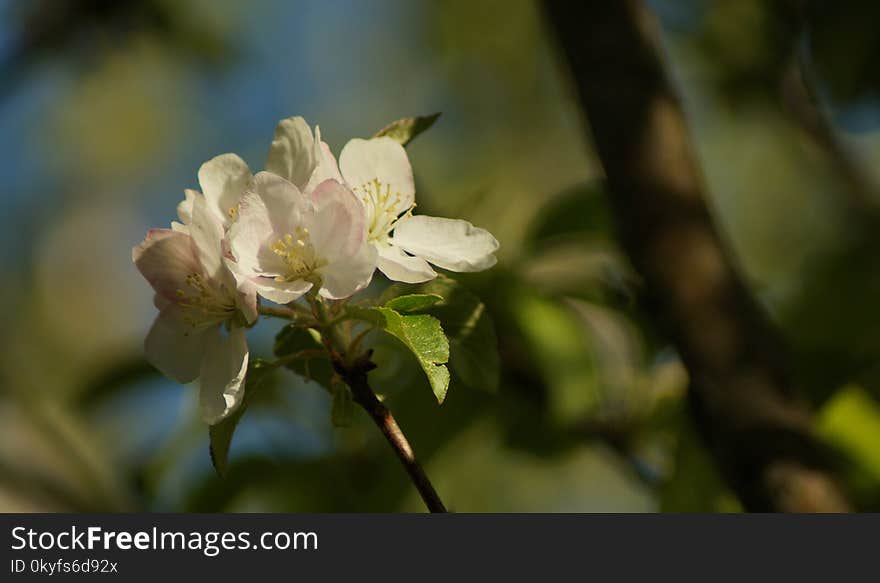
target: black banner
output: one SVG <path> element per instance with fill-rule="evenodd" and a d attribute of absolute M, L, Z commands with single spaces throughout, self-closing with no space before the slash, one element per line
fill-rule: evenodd
<path fill-rule="evenodd" d="M 638 577 L 675 576 L 698 580 L 744 578 L 761 580 L 775 574 L 786 580 L 802 575 L 846 580 L 848 574 L 873 573 L 873 554 L 880 518 L 874 515 L 441 515 L 184 515 L 180 514 L 94 515 L 0 515 L 3 538 L 0 582 L 51 578 L 126 581 L 156 581 L 156 577 L 198 576 L 200 581 L 229 581 L 258 576 L 263 580 L 335 580 L 351 576 L 388 581 L 417 581 L 484 577 L 544 580 L 573 579 L 625 580 Z"/>

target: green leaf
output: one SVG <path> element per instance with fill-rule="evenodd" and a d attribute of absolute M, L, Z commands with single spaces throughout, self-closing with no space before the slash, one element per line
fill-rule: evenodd
<path fill-rule="evenodd" d="M 526 245 L 535 248 L 542 248 L 565 239 L 613 241 L 615 236 L 612 215 L 605 186 L 602 181 L 589 181 L 570 188 L 551 198 L 534 217 L 526 229 Z"/>
<path fill-rule="evenodd" d="M 596 413 L 600 403 L 598 368 L 590 336 L 569 308 L 557 302 L 523 290 L 517 295 L 515 316 L 529 352 L 539 370 L 547 381 L 549 392 L 548 407 L 553 420 L 563 424 L 578 422 Z"/>
<path fill-rule="evenodd" d="M 743 512 L 741 502 L 725 483 L 717 468 L 714 460 L 705 447 L 689 417 L 678 407 L 669 420 L 672 424 L 671 429 L 678 434 L 671 475 L 664 481 L 660 490 L 660 511 L 665 512 Z"/>
<path fill-rule="evenodd" d="M 839 390 L 821 409 L 816 423 L 818 432 L 821 436 L 847 454 L 847 456 L 857 462 L 862 470 L 871 477 L 874 484 L 880 481 L 880 451 L 877 447 L 876 439 L 880 432 L 880 407 L 874 398 L 858 385 L 848 385 Z"/>
<path fill-rule="evenodd" d="M 254 394 L 260 385 L 275 367 L 263 359 L 254 359 L 249 362 L 245 385 L 243 399 L 237 410 L 220 422 L 209 427 L 211 460 L 217 473 L 222 477 L 226 475 L 230 447 L 236 427 L 250 404 L 253 400 Z"/>
<path fill-rule="evenodd" d="M 323 345 L 318 332 L 310 329 L 306 329 L 292 325 L 287 325 L 280 330 L 276 336 L 273 348 L 275 356 L 280 358 L 306 350 L 323 350 Z M 313 358 L 309 359 L 298 359 L 288 363 L 284 366 L 309 381 L 315 381 L 328 390 L 332 390 L 331 383 L 334 373 L 332 366 L 327 358 Z"/>
<path fill-rule="evenodd" d="M 373 308 L 355 308 L 350 311 L 353 316 L 370 323 L 401 341 L 416 357 L 421 367 L 427 376 L 432 389 L 439 403 L 444 401 L 448 389 L 450 374 L 445 364 L 449 361 L 449 343 L 438 319 L 428 314 L 403 315 L 388 307 L 375 307 Z"/>
<path fill-rule="evenodd" d="M 420 312 L 429 308 L 442 301 L 443 297 L 437 294 L 423 294 L 411 294 L 399 296 L 391 299 L 384 304 L 386 307 L 402 313 Z"/>
<path fill-rule="evenodd" d="M 387 306 L 396 298 L 417 295 L 439 296 L 443 299 L 428 309 L 427 313 L 439 319 L 450 344 L 450 367 L 459 379 L 469 387 L 491 391 L 497 390 L 500 374 L 500 361 L 497 348 L 498 344 L 494 324 L 480 299 L 451 278 L 440 276 L 430 282 L 416 286 L 403 284 L 396 284 L 389 287 L 379 300 Z"/>
<path fill-rule="evenodd" d="M 332 391 L 333 396 L 331 414 L 331 420 L 334 426 L 339 427 L 346 427 L 350 425 L 351 421 L 353 405 L 353 398 L 350 390 L 348 386 L 341 382 L 335 382 Z"/>
<path fill-rule="evenodd" d="M 439 112 L 429 115 L 404 118 L 394 121 L 376 133 L 374 137 L 379 137 L 386 136 L 391 138 L 405 146 L 417 136 L 432 126 L 441 114 Z"/>

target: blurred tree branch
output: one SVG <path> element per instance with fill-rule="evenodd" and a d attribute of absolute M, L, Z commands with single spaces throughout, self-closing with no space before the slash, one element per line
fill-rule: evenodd
<path fill-rule="evenodd" d="M 567 61 L 606 175 L 622 242 L 634 265 L 644 279 L 644 295 L 650 311 L 675 344 L 687 368 L 691 383 L 690 400 L 695 421 L 717 462 L 747 509 L 757 511 L 845 511 L 851 508 L 811 427 L 811 415 L 793 388 L 780 338 L 744 285 L 715 228 L 706 201 L 701 175 L 690 142 L 681 108 L 660 60 L 651 16 L 640 0 L 566 2 L 562 0 L 547 0 L 546 10 Z"/>

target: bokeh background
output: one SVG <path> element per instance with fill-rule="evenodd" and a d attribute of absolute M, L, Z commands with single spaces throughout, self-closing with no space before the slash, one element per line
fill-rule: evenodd
<path fill-rule="evenodd" d="M 496 390 L 475 389 L 453 379 L 446 403 L 439 407 L 411 357 L 385 345 L 372 380 L 391 406 L 447 505 L 456 511 L 739 511 L 742 504 L 725 485 L 695 431 L 686 406 L 687 373 L 637 301 L 639 282 L 618 247 L 597 163 L 539 5 L 525 0 L 374 1 L 200 0 L 0 0 L 0 314 L 0 511 L 421 511 L 422 505 L 383 438 L 362 414 L 346 429 L 331 426 L 327 393 L 287 371 L 279 372 L 238 426 L 226 479 L 217 478 L 209 460 L 207 429 L 198 418 L 195 389 L 165 380 L 142 360 L 142 341 L 154 315 L 151 291 L 131 264 L 130 251 L 150 227 L 168 225 L 185 188 L 195 188 L 200 163 L 229 150 L 261 169 L 276 120 L 296 114 L 319 126 L 336 153 L 349 137 L 368 136 L 395 118 L 442 111 L 439 122 L 410 146 L 421 213 L 465 218 L 492 231 L 502 244 L 496 269 L 457 278 L 485 301 L 497 329 L 503 376 Z M 814 8 L 808 30 L 799 30 L 770 0 L 654 0 L 668 63 L 684 103 L 718 224 L 753 292 L 783 332 L 803 394 L 816 412 L 816 429 L 838 457 L 848 487 L 861 509 L 880 510 L 880 233 L 853 216 L 877 211 L 876 185 L 880 179 L 880 39 L 875 30 L 880 10 L 869 1 Z M 793 43 L 813 101 L 828 118 L 832 148 L 786 104 L 785 82 Z M 264 322 L 250 333 L 253 353 L 268 355 L 280 323 Z"/>

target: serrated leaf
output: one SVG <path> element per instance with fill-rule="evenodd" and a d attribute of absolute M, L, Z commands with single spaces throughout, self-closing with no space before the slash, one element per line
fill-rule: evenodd
<path fill-rule="evenodd" d="M 336 382 L 333 386 L 332 392 L 333 396 L 331 414 L 331 420 L 334 426 L 339 427 L 346 427 L 350 425 L 351 421 L 353 406 L 353 398 L 350 389 L 344 383 Z"/>
<path fill-rule="evenodd" d="M 280 330 L 276 336 L 273 348 L 273 352 L 277 358 L 281 358 L 304 350 L 323 349 L 319 333 L 310 329 L 306 329 L 292 325 L 287 325 Z M 308 381 L 315 381 L 330 392 L 331 388 L 331 382 L 334 372 L 328 358 L 314 358 L 310 359 L 300 359 L 289 362 L 284 367 L 303 377 Z"/>
<path fill-rule="evenodd" d="M 351 311 L 352 316 L 370 323 L 401 341 L 415 356 L 426 375 L 438 402 L 442 404 L 447 393 L 450 376 L 449 371 L 445 365 L 449 360 L 449 343 L 439 320 L 428 314 L 403 315 L 388 307 L 376 307 L 372 308 L 356 308 Z"/>
<path fill-rule="evenodd" d="M 497 348 L 497 339 L 494 324 L 480 299 L 451 278 L 441 276 L 430 282 L 418 285 L 394 284 L 382 294 L 380 301 L 388 305 L 396 298 L 419 294 L 438 296 L 443 299 L 425 311 L 440 320 L 443 329 L 449 339 L 450 349 L 449 365 L 458 378 L 465 384 L 473 388 L 491 391 L 497 390 L 500 376 L 500 361 Z"/>
<path fill-rule="evenodd" d="M 235 430 L 240 420 L 253 400 L 256 391 L 267 376 L 275 367 L 261 359 L 254 359 L 249 362 L 246 378 L 243 399 L 237 410 L 217 424 L 210 426 L 209 430 L 210 444 L 210 454 L 213 465 L 218 474 L 222 477 L 226 475 L 228 464 L 228 454 Z"/>
<path fill-rule="evenodd" d="M 401 313 L 407 313 L 424 311 L 443 300 L 442 296 L 435 294 L 423 294 L 409 294 L 395 297 L 384 303 L 385 307 L 390 308 Z"/>
<path fill-rule="evenodd" d="M 376 133 L 374 137 L 379 137 L 386 136 L 391 138 L 405 146 L 417 136 L 429 128 L 434 124 L 441 114 L 439 112 L 429 115 L 404 118 L 392 122 Z"/>

